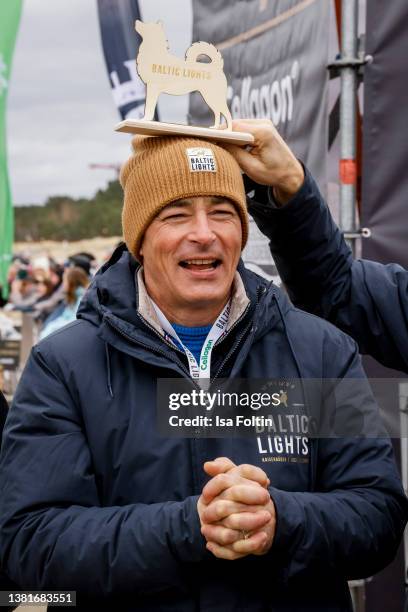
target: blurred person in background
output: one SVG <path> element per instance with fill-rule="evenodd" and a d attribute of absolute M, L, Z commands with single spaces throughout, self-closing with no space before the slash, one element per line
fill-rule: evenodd
<path fill-rule="evenodd" d="M 79 252 L 77 253 L 73 256 L 72 257 L 78 256 L 88 260 L 90 265 L 90 272 L 92 276 L 96 271 L 98 267 L 98 265 L 97 261 L 95 257 L 92 253 L 84 251 L 83 252 Z"/>
<path fill-rule="evenodd" d="M 10 292 L 8 303 L 5 307 L 8 310 L 25 310 L 32 307 L 35 302 L 41 297 L 41 293 L 39 289 L 37 281 L 32 274 L 30 268 L 25 269 L 19 269 L 16 273 L 15 278 L 11 281 Z"/>
<path fill-rule="evenodd" d="M 40 334 L 40 339 L 44 338 L 52 332 L 75 320 L 78 307 L 81 300 L 89 284 L 89 278 L 85 271 L 80 267 L 74 266 L 66 269 L 64 273 L 62 285 L 64 290 L 64 298 L 63 307 L 59 315 L 48 322 L 46 322 Z"/>
<path fill-rule="evenodd" d="M 89 253 L 84 252 L 80 252 L 72 255 L 68 258 L 66 265 L 69 266 L 75 266 L 81 268 L 85 271 L 88 276 L 92 275 L 93 262 L 95 261 L 94 257 Z"/>
<path fill-rule="evenodd" d="M 51 285 L 51 291 L 47 296 L 37 301 L 34 307 L 34 311 L 35 317 L 38 321 L 45 322 L 50 315 L 55 312 L 58 307 L 63 303 L 64 297 L 64 289 L 62 281 L 63 278 L 64 268 L 53 260 L 50 261 L 49 276 L 49 282 Z"/>
<path fill-rule="evenodd" d="M 66 306 L 65 299 L 65 289 L 63 281 L 64 271 L 70 268 L 76 267 L 84 272 L 89 280 L 91 271 L 90 259 L 87 257 L 82 257 L 82 254 L 75 254 L 68 257 L 63 266 L 54 263 L 55 276 L 61 279 L 49 301 L 45 302 L 45 304 L 39 304 L 36 309 L 39 313 L 37 319 L 43 322 L 43 329 L 49 326 L 51 322 L 62 317 Z"/>

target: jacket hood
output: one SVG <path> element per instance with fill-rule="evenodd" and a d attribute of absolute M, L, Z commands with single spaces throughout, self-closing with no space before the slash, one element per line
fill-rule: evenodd
<path fill-rule="evenodd" d="M 86 320 L 97 326 L 100 325 L 106 313 L 111 312 L 116 316 L 134 325 L 139 325 L 140 321 L 137 315 L 137 310 L 135 280 L 135 274 L 139 266 L 138 262 L 134 259 L 123 244 L 116 248 L 110 259 L 100 268 L 94 277 L 78 309 L 77 318 Z"/>

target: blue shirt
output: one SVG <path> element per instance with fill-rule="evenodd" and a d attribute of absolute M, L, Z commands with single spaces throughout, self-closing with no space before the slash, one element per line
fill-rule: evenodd
<path fill-rule="evenodd" d="M 184 346 L 186 346 L 194 356 L 198 364 L 199 364 L 202 347 L 210 330 L 211 330 L 212 325 L 200 327 L 187 327 L 175 324 L 171 324 Z"/>

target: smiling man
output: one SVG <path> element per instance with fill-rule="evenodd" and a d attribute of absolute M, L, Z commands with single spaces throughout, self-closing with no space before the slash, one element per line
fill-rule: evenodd
<path fill-rule="evenodd" d="M 193 326 L 212 324 L 228 301 L 241 252 L 248 237 L 248 217 L 245 192 L 238 164 L 225 150 L 215 145 L 204 147 L 200 141 L 177 138 L 136 138 L 133 144 L 136 153 L 123 168 L 121 178 L 125 193 L 123 216 L 124 237 L 129 248 L 138 260 L 143 261 L 143 276 L 149 295 L 172 323 L 189 322 Z M 197 159 L 207 159 L 205 164 L 198 164 Z"/>
<path fill-rule="evenodd" d="M 387 439 L 355 438 L 301 439 L 294 417 L 284 436 L 267 435 L 250 438 L 165 438 L 158 434 L 156 408 L 157 378 L 184 378 L 194 390 L 217 378 L 279 379 L 287 411 L 290 403 L 284 380 L 364 378 L 355 342 L 325 322 L 295 309 L 277 287 L 245 269 L 239 257 L 249 235 L 244 183 L 237 162 L 227 151 L 212 143 L 175 137 L 134 139 L 134 152 L 122 169 L 121 180 L 124 189 L 123 230 L 126 243 L 96 275 L 80 307 L 77 321 L 54 333 L 34 347 L 18 388 L 6 426 L 0 476 L 1 563 L 12 579 L 26 589 L 76 590 L 78 610 L 167 611 L 341 611 L 352 610 L 346 580 L 370 575 L 385 566 L 395 555 L 406 520 L 407 506 Z M 284 199 L 301 187 L 304 171 L 288 149 L 281 145 L 271 183 Z M 358 399 L 367 416 L 377 410 L 369 390 L 364 384 Z M 347 415 L 356 399 L 347 384 L 338 410 Z M 327 406 L 320 396 L 315 403 L 324 421 Z M 269 177 L 266 165 L 260 172 L 263 182 Z"/>
<path fill-rule="evenodd" d="M 162 304 L 165 315 L 177 324 L 187 320 L 193 325 L 204 325 L 215 320 L 230 297 L 232 283 L 238 263 L 242 247 L 242 229 L 240 217 L 236 208 L 232 201 L 222 197 L 199 196 L 191 198 L 184 198 L 166 206 L 151 223 L 145 232 L 143 244 L 140 249 L 140 255 L 144 263 L 144 277 L 150 297 L 156 302 Z"/>

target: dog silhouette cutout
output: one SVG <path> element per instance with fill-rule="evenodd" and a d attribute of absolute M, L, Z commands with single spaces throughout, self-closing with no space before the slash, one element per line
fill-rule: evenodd
<path fill-rule="evenodd" d="M 200 92 L 204 100 L 214 114 L 214 123 L 213 128 L 219 128 L 221 124 L 221 115 L 225 118 L 228 130 L 232 130 L 232 117 L 226 102 L 227 94 L 227 80 L 223 70 L 223 58 L 214 45 L 204 42 L 197 42 L 191 45 L 186 52 L 184 60 L 170 53 L 164 29 L 161 23 L 146 23 L 136 20 L 135 28 L 142 39 L 136 61 L 138 73 L 141 79 L 146 85 L 146 95 L 145 110 L 143 120 L 153 120 L 158 99 L 161 92 L 173 95 L 184 95 L 194 91 Z M 200 62 L 196 60 L 204 54 L 210 58 L 211 62 Z"/>

